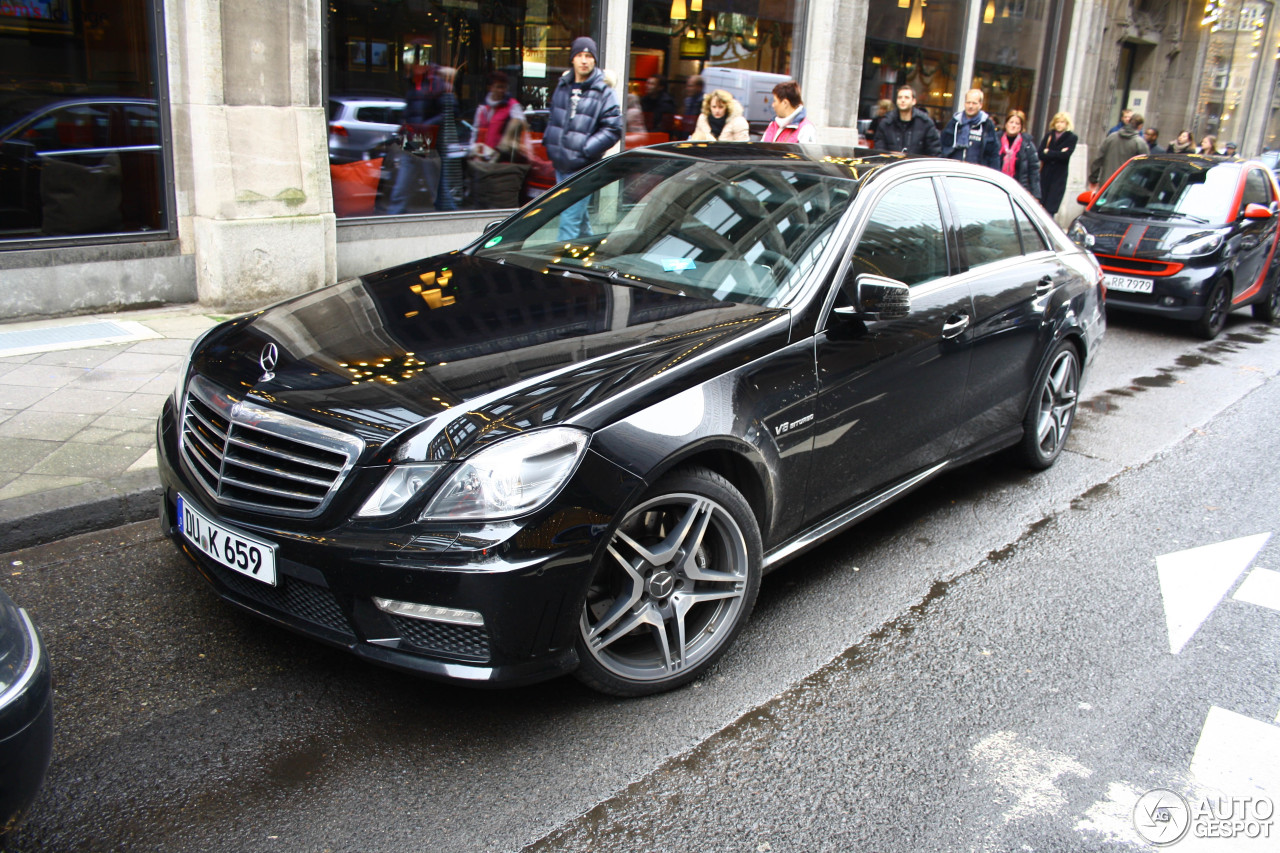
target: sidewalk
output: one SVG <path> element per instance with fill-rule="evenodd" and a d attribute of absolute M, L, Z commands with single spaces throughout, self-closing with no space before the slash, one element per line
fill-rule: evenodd
<path fill-rule="evenodd" d="M 194 338 L 223 318 L 193 305 L 27 322 L 0 323 L 0 554 L 74 534 L 157 517 L 159 496 L 155 447 L 155 424 L 164 399 L 173 391 L 178 369 Z"/>

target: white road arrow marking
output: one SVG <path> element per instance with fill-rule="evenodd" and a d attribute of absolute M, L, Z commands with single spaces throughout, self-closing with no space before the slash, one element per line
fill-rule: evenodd
<path fill-rule="evenodd" d="M 1269 532 L 1156 557 L 1159 583 L 1164 604 L 1171 653 L 1178 654 L 1261 550 L 1270 537 Z"/>
<path fill-rule="evenodd" d="M 1231 796 L 1280 796 L 1280 728 L 1218 707 L 1211 707 L 1207 716 L 1189 768 L 1197 783 Z"/>
<path fill-rule="evenodd" d="M 1280 610 L 1280 572 L 1264 569 L 1253 569 L 1233 595 L 1234 599 L 1270 608 L 1276 610 Z"/>

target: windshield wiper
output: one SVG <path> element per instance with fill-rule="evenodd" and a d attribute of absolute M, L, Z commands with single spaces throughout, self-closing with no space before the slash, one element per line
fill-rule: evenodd
<path fill-rule="evenodd" d="M 578 266 L 565 264 L 552 261 L 545 264 L 545 270 L 558 272 L 568 275 L 578 274 L 585 278 L 596 278 L 604 280 L 611 284 L 621 285 L 651 291 L 659 291 L 681 296 L 685 296 L 684 291 L 670 286 L 642 280 L 630 274 L 622 274 L 615 270 L 607 267 L 591 266 Z"/>

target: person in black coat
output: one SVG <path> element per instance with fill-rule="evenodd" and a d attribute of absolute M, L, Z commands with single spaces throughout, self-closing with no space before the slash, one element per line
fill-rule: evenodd
<path fill-rule="evenodd" d="M 879 124 L 873 140 L 875 149 L 930 156 L 941 156 L 940 134 L 933 120 L 922 110 L 916 108 L 916 96 L 913 87 L 905 85 L 899 87 L 896 98 L 897 110 L 890 115 L 884 116 Z"/>
<path fill-rule="evenodd" d="M 1035 141 L 1031 134 L 1024 132 L 1025 114 L 1020 110 L 1013 110 L 1007 115 L 1004 131 L 1000 136 L 1001 171 L 1012 177 L 1038 201 L 1041 197 L 1040 164 L 1035 147 Z"/>
<path fill-rule="evenodd" d="M 1042 204 L 1051 215 L 1058 213 L 1065 191 L 1068 174 L 1068 163 L 1078 143 L 1078 138 L 1072 131 L 1072 120 L 1066 112 L 1059 112 L 1053 117 L 1049 128 L 1039 146 L 1039 157 L 1041 161 L 1041 176 Z"/>

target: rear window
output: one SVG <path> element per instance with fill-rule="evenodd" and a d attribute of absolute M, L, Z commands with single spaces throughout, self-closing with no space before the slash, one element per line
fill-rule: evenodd
<path fill-rule="evenodd" d="M 1224 224 L 1232 218 L 1231 204 L 1235 199 L 1240 167 L 1235 164 L 1217 164 L 1211 161 L 1183 160 L 1141 159 L 1130 161 L 1095 201 L 1092 210 L 1103 213 L 1118 213 L 1131 212 L 1153 217 L 1186 219 L 1203 223 Z"/>
<path fill-rule="evenodd" d="M 366 106 L 358 108 L 356 112 L 356 119 L 363 122 L 389 124 L 401 124 L 400 118 L 403 112 L 403 107 L 379 105 L 380 106 Z"/>

